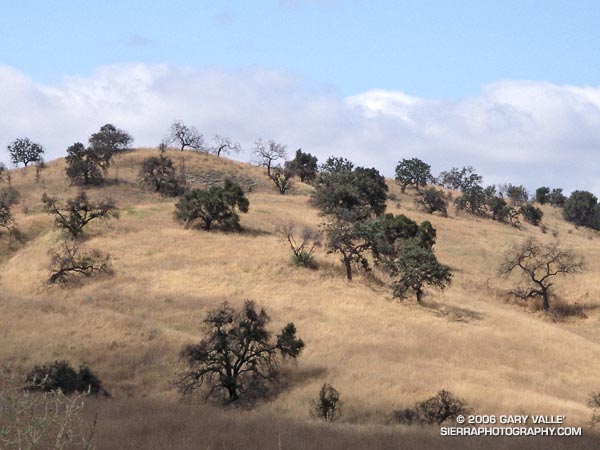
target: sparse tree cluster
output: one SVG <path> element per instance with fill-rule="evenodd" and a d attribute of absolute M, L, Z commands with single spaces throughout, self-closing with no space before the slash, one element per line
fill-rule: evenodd
<path fill-rule="evenodd" d="M 46 211 L 54 216 L 56 227 L 64 233 L 66 238 L 61 244 L 50 250 L 50 272 L 49 283 L 65 284 L 72 279 L 79 277 L 89 277 L 96 274 L 111 273 L 110 256 L 96 249 L 86 249 L 82 242 L 85 227 L 92 221 L 99 219 L 118 218 L 118 211 L 113 201 L 109 199 L 102 200 L 96 203 L 92 202 L 85 192 L 80 192 L 77 196 L 62 203 L 55 197 L 51 197 L 44 193 L 42 197 L 42 202 Z"/>
<path fill-rule="evenodd" d="M 89 139 L 89 146 L 85 147 L 82 143 L 78 142 L 74 144 L 67 149 L 66 165 L 66 173 L 73 185 L 98 185 L 103 183 L 113 158 L 127 150 L 133 141 L 133 137 L 125 131 L 117 128 L 111 124 L 106 124 L 100 128 L 100 131 L 91 135 Z"/>

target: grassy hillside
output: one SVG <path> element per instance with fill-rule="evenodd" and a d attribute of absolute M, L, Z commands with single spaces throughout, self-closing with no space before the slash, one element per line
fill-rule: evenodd
<path fill-rule="evenodd" d="M 349 284 L 337 256 L 317 251 L 318 270 L 299 269 L 291 265 L 289 247 L 274 230 L 286 220 L 317 227 L 322 220 L 308 202 L 311 188 L 298 182 L 291 195 L 280 196 L 260 169 L 210 155 L 174 151 L 169 154 L 179 168 L 182 164 L 193 186 L 232 176 L 249 190 L 250 212 L 241 216 L 242 234 L 186 230 L 173 220 L 174 199 L 165 199 L 140 187 L 136 173 L 142 160 L 156 151 L 140 150 L 121 156 L 111 168 L 108 186 L 88 190 L 92 198 L 108 195 L 115 199 L 121 211 L 120 219 L 89 226 L 87 245 L 111 253 L 115 275 L 88 280 L 68 287 L 48 286 L 48 249 L 60 240 L 51 218 L 40 210 L 43 191 L 64 198 L 77 194 L 64 176 L 64 160 L 51 161 L 36 182 L 35 168 L 13 170 L 12 183 L 23 195 L 14 217 L 27 240 L 15 248 L 2 247 L 0 257 L 0 359 L 21 370 L 58 358 L 90 364 L 119 402 L 142 398 L 175 408 L 183 408 L 169 384 L 176 369 L 178 352 L 183 344 L 199 339 L 204 314 L 226 299 L 235 306 L 250 298 L 266 308 L 273 319 L 272 329 L 294 320 L 307 348 L 289 375 L 290 386 L 271 402 L 260 405 L 252 414 L 276 415 L 302 422 L 309 420 L 309 403 L 324 382 L 334 383 L 346 404 L 340 427 L 385 425 L 393 408 L 410 406 L 444 388 L 467 400 L 474 410 L 483 414 L 565 414 L 569 424 L 585 424 L 592 414 L 586 404 L 589 392 L 600 390 L 600 310 L 600 235 L 562 221 L 559 210 L 542 206 L 547 233 L 527 224 L 521 229 L 451 210 L 448 219 L 416 210 L 410 191 L 406 195 L 389 179 L 393 200 L 388 201 L 388 212 L 405 214 L 417 221 L 430 220 L 438 232 L 436 250 L 439 260 L 454 269 L 454 284 L 444 292 L 428 291 L 423 308 L 411 300 L 397 301 L 379 274 L 359 275 Z M 546 243 L 555 237 L 586 257 L 586 271 L 556 283 L 563 302 L 582 304 L 588 318 L 560 320 L 514 303 L 505 293 L 512 283 L 496 276 L 500 256 L 510 245 L 531 235 Z"/>

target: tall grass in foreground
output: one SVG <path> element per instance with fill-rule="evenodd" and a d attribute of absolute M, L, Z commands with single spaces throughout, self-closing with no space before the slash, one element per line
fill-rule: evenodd
<path fill-rule="evenodd" d="M 581 450 L 592 450 L 600 447 L 600 437 L 584 429 L 584 436 L 559 438 L 531 437 L 493 437 L 485 438 L 463 437 L 439 437 L 439 427 L 361 426 L 345 424 L 334 424 L 278 418 L 266 413 L 218 409 L 207 406 L 145 400 L 115 401 L 92 401 L 88 402 L 90 419 L 95 413 L 99 402 L 101 411 L 96 430 L 97 450 L 237 450 L 381 450 L 388 449 L 435 450 L 439 449 L 450 450 L 516 449 L 523 450 L 562 450 L 571 448 Z"/>
<path fill-rule="evenodd" d="M 0 449 L 7 450 L 62 450 L 69 449 L 90 450 L 94 448 L 92 442 L 93 426 L 86 437 L 85 428 L 83 424 L 82 415 L 84 404 L 82 396 L 65 397 L 61 391 L 45 393 L 36 393 L 24 390 L 7 368 L 3 369 L 0 375 Z"/>

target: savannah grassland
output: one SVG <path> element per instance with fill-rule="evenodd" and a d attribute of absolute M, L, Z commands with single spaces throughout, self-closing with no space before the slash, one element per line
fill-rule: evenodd
<path fill-rule="evenodd" d="M 168 152 L 178 167 L 183 163 L 191 185 L 228 174 L 254 188 L 249 194 L 250 212 L 241 216 L 242 234 L 186 230 L 173 220 L 174 200 L 162 198 L 140 186 L 137 171 L 142 160 L 156 150 L 138 150 L 118 157 L 110 172 L 108 186 L 89 189 L 91 198 L 110 195 L 121 209 L 121 219 L 89 225 L 86 245 L 110 253 L 115 274 L 64 287 L 47 285 L 50 248 L 61 240 L 51 217 L 42 211 L 40 198 L 43 192 L 65 198 L 77 194 L 64 175 L 64 160 L 51 161 L 36 183 L 35 168 L 13 170 L 12 183 L 23 195 L 14 216 L 26 242 L 10 249 L 3 242 L 0 253 L 0 360 L 19 371 L 60 358 L 90 365 L 114 397 L 89 403 L 89 415 L 100 409 L 96 435 L 99 449 L 224 448 L 272 449 L 363 448 L 593 448 L 598 445 L 591 429 L 584 429 L 584 437 L 550 441 L 542 438 L 473 439 L 439 438 L 437 429 L 410 428 L 389 424 L 391 411 L 430 397 L 443 387 L 462 398 L 479 414 L 542 414 L 567 416 L 567 424 L 587 427 L 592 411 L 585 405 L 591 391 L 600 391 L 600 235 L 564 222 L 559 210 L 542 206 L 547 233 L 526 223 L 520 229 L 450 210 L 448 218 L 422 213 L 414 205 L 413 191 L 401 194 L 398 186 L 388 179 L 393 200 L 388 200 L 388 212 L 405 214 L 416 221 L 430 220 L 437 231 L 436 252 L 440 261 L 452 267 L 455 280 L 445 292 L 427 291 L 424 308 L 409 299 L 402 302 L 394 298 L 383 273 L 356 273 L 354 282 L 347 282 L 338 256 L 317 250 L 318 270 L 300 269 L 291 265 L 288 245 L 275 231 L 279 225 L 288 221 L 316 228 L 324 220 L 309 203 L 311 187 L 297 182 L 291 195 L 279 195 L 261 169 L 222 158 L 190 152 Z M 293 320 L 307 346 L 296 364 L 286 368 L 286 387 L 271 401 L 259 404 L 251 411 L 223 411 L 206 406 L 182 403 L 170 384 L 178 367 L 178 353 L 183 344 L 200 339 L 204 314 L 225 300 L 237 306 L 251 298 L 270 312 L 272 331 Z M 516 281 L 499 279 L 496 273 L 502 253 L 514 243 L 531 236 L 547 243 L 555 237 L 586 258 L 586 271 L 555 283 L 562 303 L 581 303 L 588 318 L 563 318 L 516 304 L 506 292 Z M 309 417 L 309 404 L 325 381 L 331 383 L 341 392 L 345 412 L 339 423 L 326 426 Z"/>

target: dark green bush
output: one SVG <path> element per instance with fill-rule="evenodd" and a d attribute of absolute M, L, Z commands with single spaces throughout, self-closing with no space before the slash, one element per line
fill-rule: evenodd
<path fill-rule="evenodd" d="M 40 366 L 36 365 L 27 375 L 25 389 L 30 391 L 49 392 L 61 390 L 63 394 L 68 395 L 77 392 L 96 396 L 101 394 L 107 396 L 111 395 L 104 388 L 99 378 L 93 373 L 89 367 L 81 365 L 78 372 L 70 366 L 67 360 L 57 360 L 52 363 Z"/>

